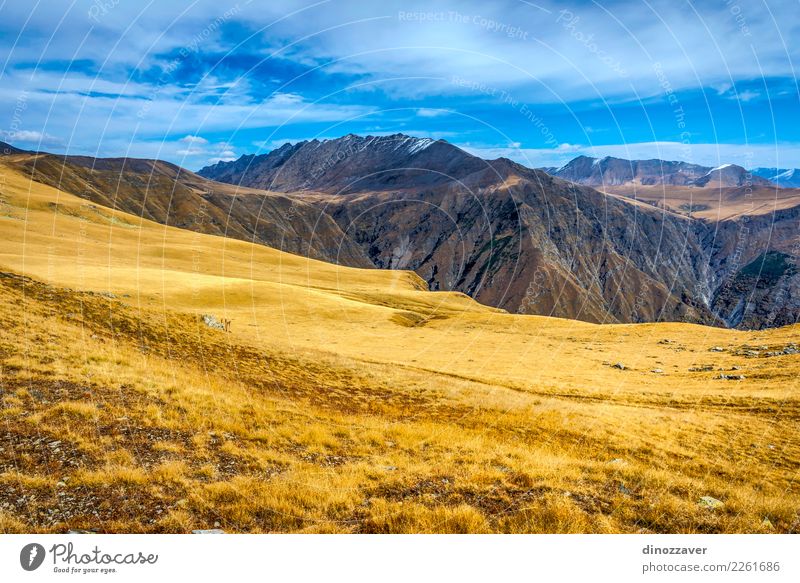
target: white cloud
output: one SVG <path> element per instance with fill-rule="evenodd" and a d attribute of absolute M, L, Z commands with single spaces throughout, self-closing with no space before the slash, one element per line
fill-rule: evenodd
<path fill-rule="evenodd" d="M 747 102 L 757 98 L 761 97 L 761 93 L 757 91 L 748 90 L 744 90 L 737 93 L 734 98 L 744 102 Z"/>
<path fill-rule="evenodd" d="M 0 136 L 7 140 L 13 144 L 18 143 L 42 145 L 63 145 L 63 140 L 55 136 L 43 132 L 26 130 L 11 130 L 0 132 Z"/>
<path fill-rule="evenodd" d="M 185 143 L 192 144 L 208 144 L 208 140 L 199 136 L 190 135 L 186 135 L 178 141 Z"/>
<path fill-rule="evenodd" d="M 315 103 L 295 94 L 278 94 L 256 102 L 238 93 L 222 94 L 214 103 L 208 103 L 204 91 L 188 92 L 181 85 L 167 84 L 155 87 L 137 83 L 103 82 L 103 94 L 95 94 L 95 78 L 76 72 L 61 73 L 42 71 L 32 77 L 16 71 L 8 71 L 0 84 L 0 101 L 14 105 L 24 96 L 23 119 L 28 126 L 38 121 L 43 126 L 29 130 L 4 133 L 10 142 L 17 141 L 59 147 L 71 154 L 98 155 L 140 155 L 177 161 L 174 157 L 220 156 L 217 150 L 209 151 L 210 142 L 203 135 L 222 132 L 234 134 L 246 128 L 279 127 L 296 123 L 336 123 L 366 116 L 376 111 L 375 107 L 332 103 Z M 60 85 L 78 90 L 53 92 L 52 88 Z M 53 136 L 64 136 L 61 141 Z"/>
<path fill-rule="evenodd" d="M 175 152 L 179 155 L 188 157 L 193 156 L 203 154 L 207 151 L 202 148 L 188 148 L 184 149 L 180 149 Z"/>
<path fill-rule="evenodd" d="M 305 18 L 287 19 L 273 37 L 277 47 L 280 39 L 309 37 L 283 53 L 301 61 L 325 65 L 325 71 L 352 74 L 379 82 L 381 88 L 399 96 L 415 97 L 436 91 L 443 94 L 466 93 L 469 88 L 452 83 L 453 76 L 478 81 L 492 88 L 506 90 L 517 99 L 558 102 L 601 96 L 608 97 L 661 95 L 663 79 L 675 90 L 730 85 L 739 80 L 778 76 L 793 77 L 794 63 L 800 56 L 800 45 L 789 42 L 800 23 L 800 14 L 792 0 L 772 0 L 768 5 L 738 6 L 739 16 L 725 3 L 679 3 L 669 0 L 652 0 L 647 3 L 571 3 L 567 12 L 562 3 L 540 2 L 541 10 L 528 3 L 489 3 L 476 0 L 431 4 L 422 0 L 396 0 L 378 3 L 334 3 L 317 6 Z M 480 24 L 489 20 L 533 32 L 524 39 L 498 33 L 498 29 Z M 398 18 L 398 12 L 440 15 L 436 18 Z"/>
<path fill-rule="evenodd" d="M 441 109 L 423 108 L 419 108 L 417 111 L 417 116 L 422 117 L 428 118 L 439 117 L 449 115 L 453 113 L 448 110 Z"/>
<path fill-rule="evenodd" d="M 671 0 L 651 0 L 646 3 L 572 3 L 570 18 L 564 18 L 561 4 L 542 0 L 540 9 L 527 2 L 447 1 L 433 5 L 426 0 L 389 0 L 380 3 L 283 1 L 278 3 L 243 3 L 234 18 L 261 32 L 256 39 L 265 60 L 280 49 L 279 56 L 321 67 L 322 73 L 345 73 L 397 97 L 471 95 L 491 101 L 492 97 L 452 81 L 457 76 L 527 103 L 568 103 L 600 96 L 609 100 L 664 98 L 655 63 L 673 90 L 710 87 L 727 98 L 749 101 L 766 97 L 753 89 L 733 90 L 741 80 L 794 76 L 794 64 L 800 57 L 800 43 L 792 42 L 800 23 L 800 12 L 793 0 L 772 0 L 762 5 L 739 3 L 737 17 L 727 3 L 677 3 Z M 9 62 L 0 81 L 0 100 L 10 112 L 23 93 L 28 143 L 54 143 L 54 135 L 63 136 L 68 150 L 87 154 L 228 157 L 200 137 L 225 131 L 315 123 L 334 124 L 379 113 L 378 108 L 339 101 L 316 103 L 290 90 L 254 102 L 251 81 L 243 72 L 213 71 L 194 86 L 183 85 L 168 75 L 163 83 L 142 83 L 143 73 L 166 65 L 169 56 L 181 50 L 227 10 L 216 0 L 198 0 L 187 7 L 165 2 L 143 9 L 135 3 L 117 3 L 94 20 L 88 16 L 96 0 L 54 3 L 55 8 L 32 9 L 25 3 L 5 3 L 0 11 L 2 31 L 25 31 L 26 41 L 10 47 L 17 33 L 0 35 L 0 44 L 9 50 Z M 562 144 L 555 150 L 506 149 L 552 159 L 601 149 Z M 240 39 L 214 33 L 204 38 L 201 51 L 227 53 Z M 75 64 L 70 70 L 20 69 L 15 67 L 68 59 Z M 399 19 L 399 12 L 443 12 L 443 20 Z M 531 35 L 513 37 L 485 22 L 512 25 Z M 691 156 L 713 159 L 714 153 L 707 144 L 691 146 Z M 419 119 L 446 115 L 450 112 L 422 106 L 417 112 Z M 619 61 L 626 75 L 606 63 L 601 53 Z M 656 150 L 653 146 L 630 144 L 614 148 Z M 85 61 L 101 72 L 79 73 Z M 400 130 L 425 136 L 408 128 L 389 127 L 387 134 Z M 176 143 L 181 135 L 198 141 Z M 445 131 L 431 137 L 450 137 Z"/>

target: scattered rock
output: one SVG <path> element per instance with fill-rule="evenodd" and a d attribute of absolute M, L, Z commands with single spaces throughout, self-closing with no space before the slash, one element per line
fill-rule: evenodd
<path fill-rule="evenodd" d="M 193 529 L 192 534 L 225 534 L 224 530 L 217 528 L 213 528 L 215 529 L 204 529 L 194 530 Z"/>
<path fill-rule="evenodd" d="M 213 528 L 218 528 L 222 525 L 217 521 L 215 521 L 213 526 L 215 527 Z"/>
<path fill-rule="evenodd" d="M 745 380 L 745 376 L 743 375 L 732 375 L 724 374 L 724 373 L 719 375 L 715 378 L 722 380 Z"/>
<path fill-rule="evenodd" d="M 692 367 L 688 368 L 689 372 L 707 372 L 715 370 L 713 365 L 699 365 L 701 366 Z"/>
<path fill-rule="evenodd" d="M 710 496 L 702 496 L 698 503 L 700 507 L 711 509 L 716 509 L 720 508 L 724 506 L 723 502 L 717 499 Z"/>
<path fill-rule="evenodd" d="M 674 344 L 675 342 L 675 341 L 667 339 L 663 339 L 659 341 L 658 344 Z"/>
<path fill-rule="evenodd" d="M 621 370 L 625 370 L 626 368 L 624 364 L 620 362 L 618 362 L 610 366 L 613 368 L 615 368 Z"/>
<path fill-rule="evenodd" d="M 732 366 L 731 369 L 733 371 L 737 370 L 741 370 L 741 367 L 737 366 Z"/>
<path fill-rule="evenodd" d="M 718 346 L 714 346 L 709 349 L 712 352 L 723 352 L 726 350 L 722 347 Z"/>
<path fill-rule="evenodd" d="M 71 529 L 67 531 L 67 534 L 96 534 L 96 533 L 90 530 L 78 529 Z"/>
<path fill-rule="evenodd" d="M 624 465 L 627 463 L 621 458 L 616 458 L 612 460 L 608 463 L 615 465 Z"/>
<path fill-rule="evenodd" d="M 209 327 L 220 330 L 224 330 L 224 324 L 220 321 L 214 316 L 205 314 L 201 318 L 203 323 Z"/>
<path fill-rule="evenodd" d="M 632 496 L 633 492 L 622 484 L 620 484 L 619 487 L 619 492 L 625 496 L 629 496 L 628 497 Z"/>
<path fill-rule="evenodd" d="M 657 374 L 661 374 L 664 372 L 663 370 L 659 368 L 654 368 L 656 369 L 652 369 L 651 372 Z"/>

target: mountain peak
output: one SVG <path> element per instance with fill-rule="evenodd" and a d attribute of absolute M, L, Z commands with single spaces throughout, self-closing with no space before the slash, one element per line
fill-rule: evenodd
<path fill-rule="evenodd" d="M 475 171 L 479 165 L 485 167 L 486 162 L 443 140 L 415 137 L 400 133 L 377 136 L 372 135 L 362 136 L 350 133 L 340 138 L 307 141 L 284 145 L 266 154 L 255 156 L 244 156 L 233 162 L 220 163 L 201 169 L 197 174 L 214 180 L 285 192 L 307 190 L 340 193 L 394 188 L 409 184 L 422 185 L 438 184 Z"/>

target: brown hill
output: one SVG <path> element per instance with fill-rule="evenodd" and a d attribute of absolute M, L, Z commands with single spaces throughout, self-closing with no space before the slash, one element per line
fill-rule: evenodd
<path fill-rule="evenodd" d="M 78 156 L 57 156 L 49 154 L 26 154 L 10 158 L 13 162 L 26 171 L 33 179 L 103 205 L 171 226 L 258 243 L 293 253 L 358 267 L 373 266 L 359 246 L 352 243 L 328 215 L 301 201 L 283 194 L 213 182 L 172 164 L 160 161 L 125 158 L 101 159 Z"/>

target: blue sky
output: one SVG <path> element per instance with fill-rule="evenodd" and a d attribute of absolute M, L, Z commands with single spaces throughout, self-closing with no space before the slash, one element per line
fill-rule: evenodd
<path fill-rule="evenodd" d="M 216 161 L 267 151 L 286 141 L 360 134 L 402 133 L 445 139 L 487 158 L 506 156 L 531 166 L 559 165 L 579 154 L 686 160 L 711 165 L 733 162 L 748 166 L 800 167 L 800 92 L 796 79 L 800 42 L 800 6 L 796 0 L 545 2 L 519 0 L 471 2 L 256 1 L 136 2 L 127 0 L 5 2 L 0 7 L 0 42 L 5 56 L 0 81 L 3 109 L 0 138 L 20 147 L 75 154 L 161 158 L 195 169 Z"/>

